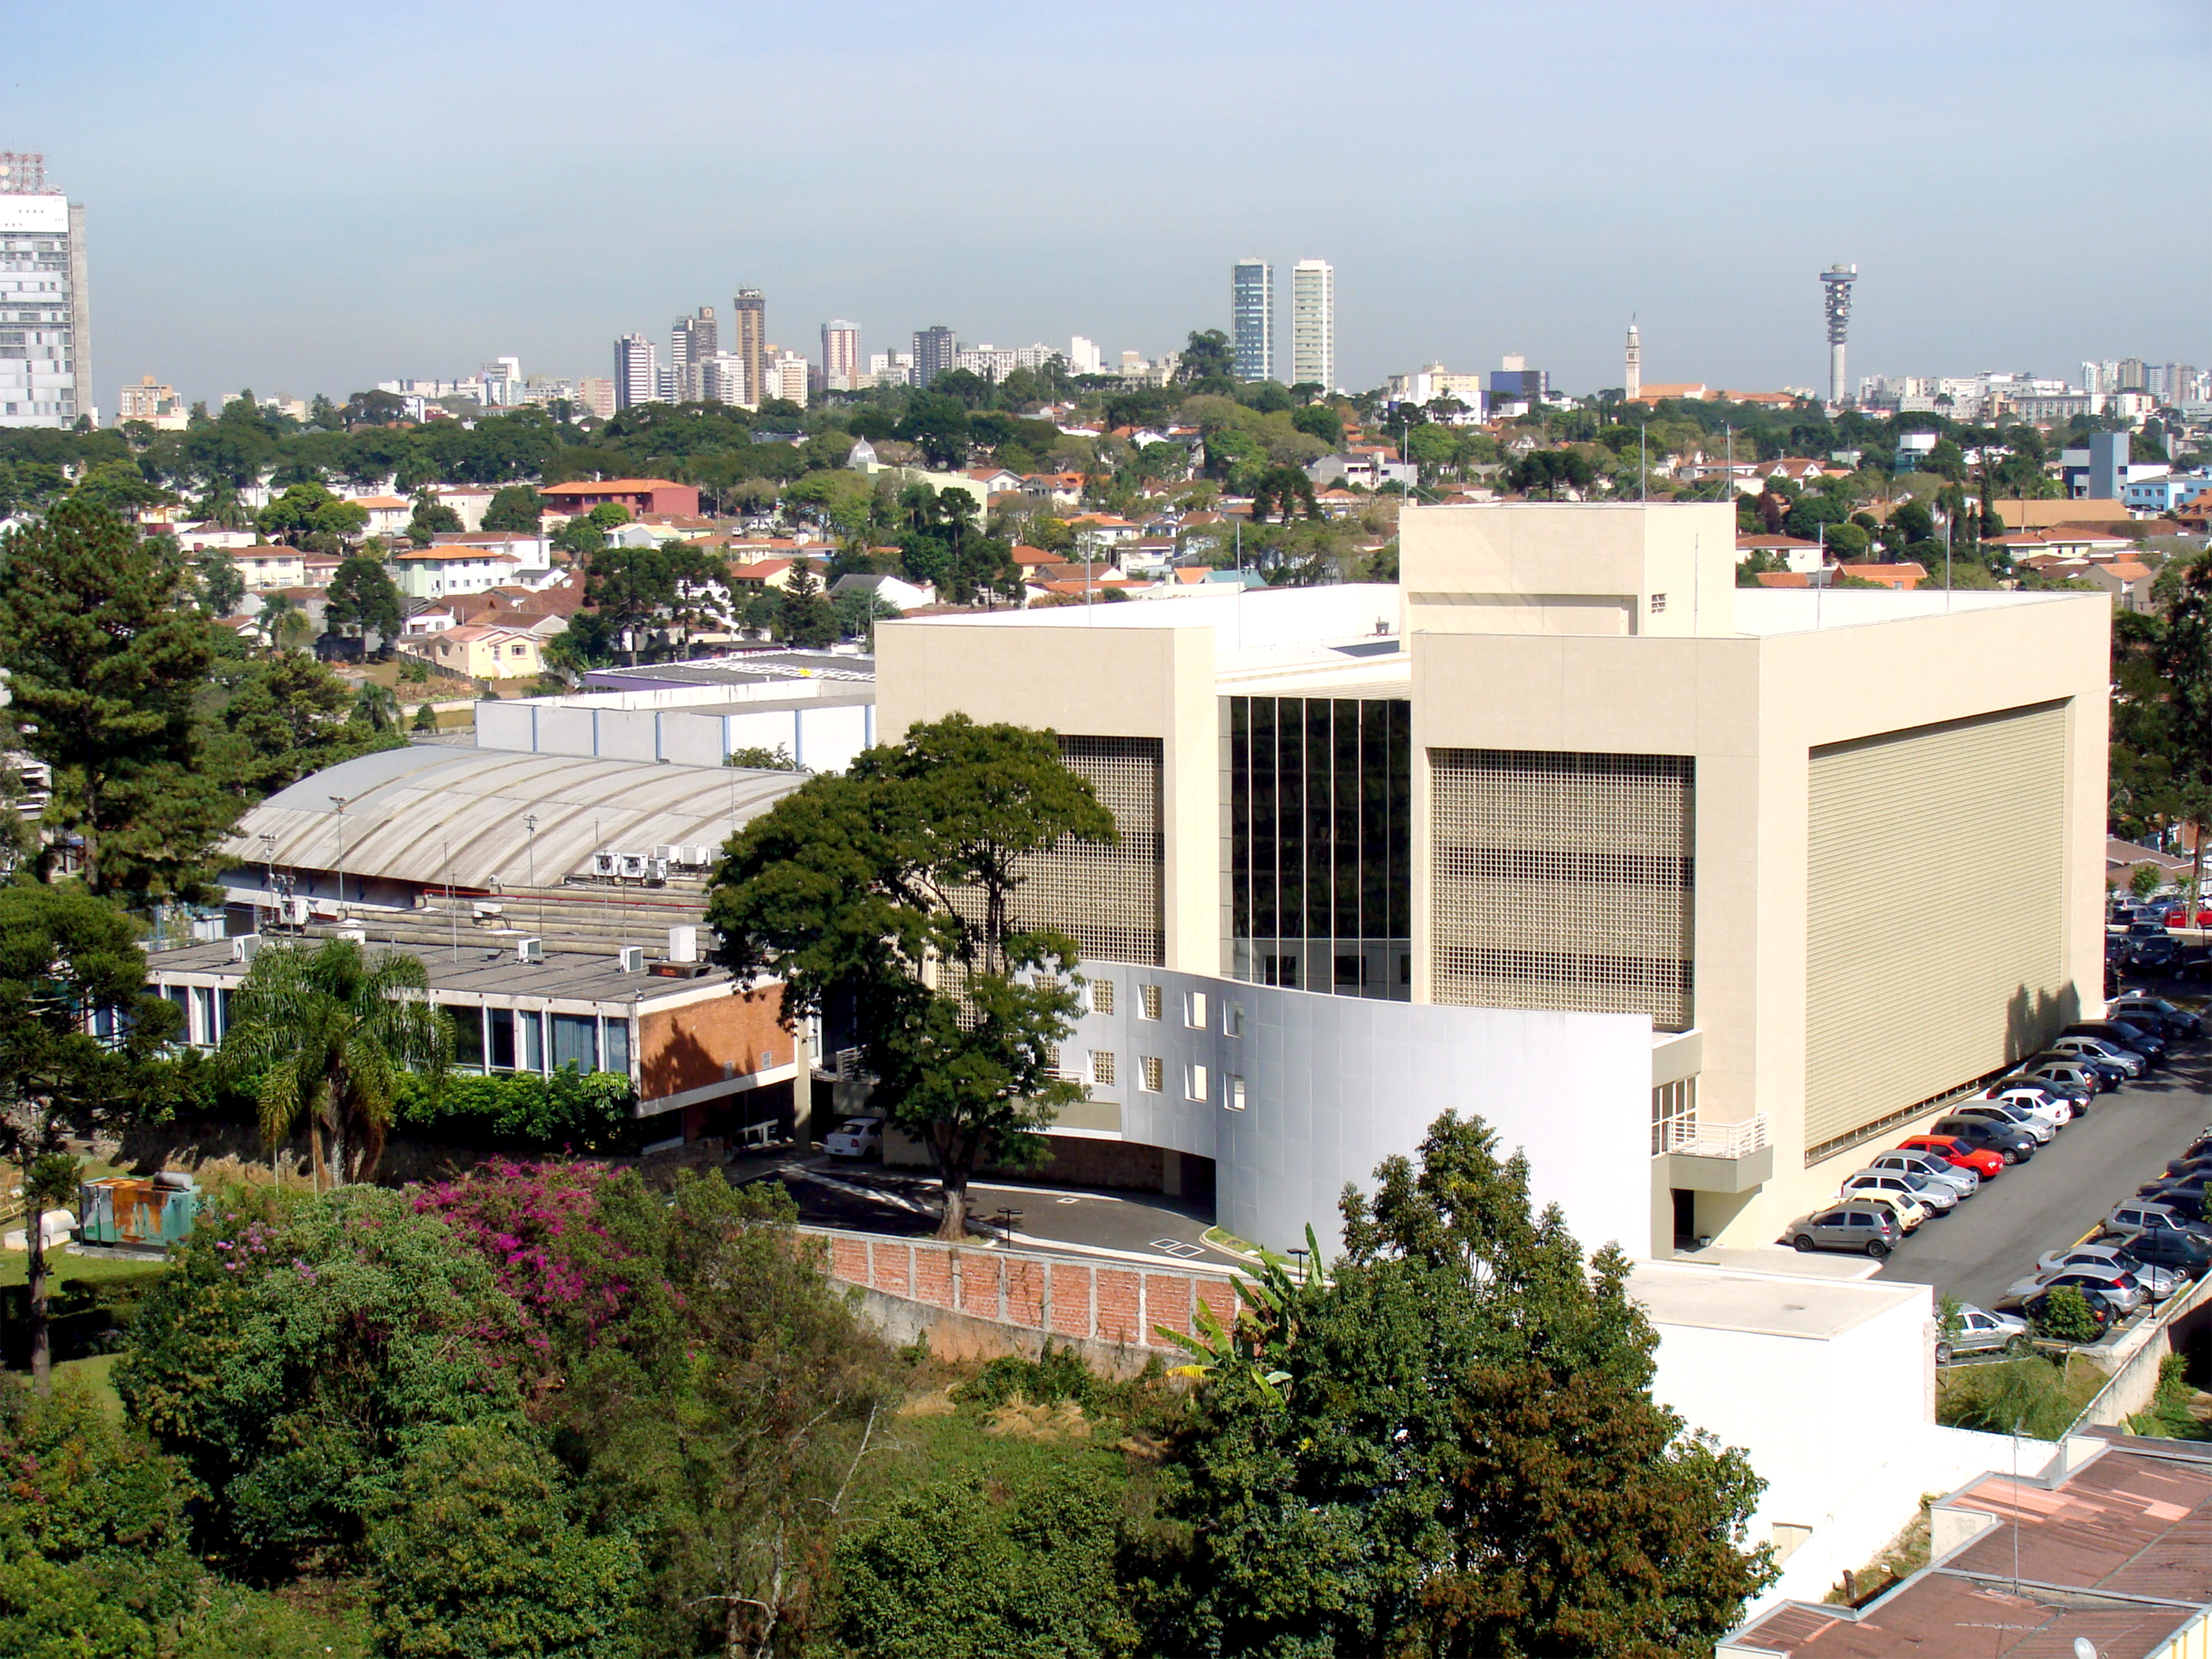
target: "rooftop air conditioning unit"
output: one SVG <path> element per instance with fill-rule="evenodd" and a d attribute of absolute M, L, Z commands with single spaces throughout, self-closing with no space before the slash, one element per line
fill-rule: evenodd
<path fill-rule="evenodd" d="M 699 960 L 699 930 L 696 927 L 672 927 L 668 930 L 668 959 L 672 962 L 696 962 Z"/>
<path fill-rule="evenodd" d="M 256 932 L 234 937 L 231 940 L 231 953 L 233 961 L 248 964 L 252 963 L 262 942 L 260 934 Z"/>
<path fill-rule="evenodd" d="M 538 937 L 526 937 L 516 941 L 515 959 L 520 963 L 543 963 L 544 957 L 542 939 Z"/>
<path fill-rule="evenodd" d="M 714 850 L 710 846 L 692 846 L 687 849 L 688 855 L 684 861 L 690 867 L 704 869 L 710 866 L 714 860 Z"/>
<path fill-rule="evenodd" d="M 297 927 L 307 925 L 310 915 L 310 902 L 303 896 L 288 896 L 282 900 L 280 908 L 283 921 L 289 925 Z"/>
<path fill-rule="evenodd" d="M 598 850 L 592 854 L 592 874 L 597 877 L 611 878 L 619 873 L 619 855 L 610 850 Z"/>
<path fill-rule="evenodd" d="M 647 860 L 645 855 L 637 854 L 623 854 L 618 855 L 619 874 L 625 878 L 643 878 L 647 872 Z"/>
<path fill-rule="evenodd" d="M 670 866 L 669 860 L 662 856 L 653 856 L 646 860 L 646 871 L 647 878 L 652 881 L 665 883 L 669 878 Z"/>
<path fill-rule="evenodd" d="M 629 946 L 622 948 L 619 954 L 621 970 L 625 973 L 639 973 L 644 971 L 644 952 L 642 947 Z"/>
<path fill-rule="evenodd" d="M 665 844 L 659 844 L 653 847 L 651 855 L 654 860 L 681 862 L 682 848 Z"/>

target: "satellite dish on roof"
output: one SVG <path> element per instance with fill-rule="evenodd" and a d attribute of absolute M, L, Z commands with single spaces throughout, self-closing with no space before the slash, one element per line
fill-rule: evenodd
<path fill-rule="evenodd" d="M 2099 1659 L 2099 1655 L 2093 1643 L 2087 1638 L 2075 1638 L 2072 1643 L 2073 1659 Z"/>

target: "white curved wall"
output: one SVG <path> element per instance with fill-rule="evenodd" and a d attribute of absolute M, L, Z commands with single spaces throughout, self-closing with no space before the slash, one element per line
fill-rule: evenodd
<path fill-rule="evenodd" d="M 1586 1249 L 1617 1241 L 1633 1255 L 1647 1255 L 1651 1234 L 1651 1030 L 1646 1016 L 1465 1008 L 1340 997 L 1095 960 L 1081 971 L 1115 984 L 1112 1014 L 1085 1013 L 1062 1054 L 1069 1074 L 1087 1078 L 1091 1050 L 1115 1054 L 1115 1084 L 1092 1086 L 1092 1098 L 1121 1104 L 1122 1139 L 1215 1159 L 1217 1219 L 1230 1233 L 1278 1249 L 1300 1244 L 1310 1223 L 1326 1252 L 1340 1248 L 1337 1199 L 1347 1182 L 1371 1188 L 1374 1167 L 1389 1155 L 1414 1153 L 1427 1126 L 1449 1108 L 1483 1116 L 1498 1133 L 1501 1152 L 1526 1151 L 1537 1204 L 1557 1203 Z M 1140 1060 L 1148 1054 L 1162 1060 L 1162 1090 L 1142 1090 Z M 1188 1098 L 1189 1066 L 1206 1067 L 1207 1100 Z M 1141 986 L 1161 988 L 1161 1018 L 1143 1018 Z M 1193 992 L 1206 998 L 1203 1029 L 1187 1020 Z M 1234 1078 L 1244 1080 L 1243 1110 L 1225 1104 Z M 1243 1035 L 1231 1034 L 1240 1006 Z"/>

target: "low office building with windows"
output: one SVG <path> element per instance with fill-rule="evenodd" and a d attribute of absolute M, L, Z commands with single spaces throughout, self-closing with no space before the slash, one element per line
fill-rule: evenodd
<path fill-rule="evenodd" d="M 1335 1197 L 1449 1106 L 1485 1115 L 1584 1238 L 1663 1255 L 1679 1237 L 1764 1243 L 1860 1164 L 2099 1000 L 2109 611 L 2101 595 L 1737 590 L 1733 515 L 1726 505 L 1514 505 L 1407 508 L 1399 583 L 1190 596 L 1168 606 L 1114 605 L 884 623 L 876 634 L 879 733 L 953 712 L 1053 728 L 1121 825 L 1121 846 L 1040 857 L 1027 902 L 1082 945 L 1096 988 L 1062 1066 L 1091 1092 L 1054 1130 L 1070 1166 L 1164 1185 L 1212 1182 L 1224 1227 L 1274 1246 L 1294 1244 L 1308 1223 L 1333 1240 Z M 2005 901 L 1978 912 L 1953 902 L 1962 870 L 1995 865 Z"/>
<path fill-rule="evenodd" d="M 738 983 L 705 961 L 704 896 L 713 860 L 730 834 L 804 782 L 798 773 L 422 744 L 360 757 L 303 779 L 253 806 L 222 847 L 227 939 L 154 953 L 149 976 L 185 1009 L 187 1042 L 212 1048 L 228 1027 L 231 995 L 258 951 L 351 935 L 370 951 L 400 950 L 422 961 L 430 997 L 455 1019 L 456 1064 L 465 1071 L 548 1073 L 567 1065 L 629 1075 L 643 1115 L 670 1115 L 671 1133 L 735 1133 L 765 1121 L 804 1129 L 811 1105 L 808 1034 L 781 1027 L 780 986 Z"/>

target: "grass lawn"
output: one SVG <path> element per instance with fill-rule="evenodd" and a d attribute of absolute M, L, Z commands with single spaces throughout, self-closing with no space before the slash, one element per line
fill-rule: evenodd
<path fill-rule="evenodd" d="M 165 1271 L 161 1261 L 71 1255 L 58 1247 L 47 1252 L 46 1267 L 49 1288 L 58 1289 L 62 1281 L 73 1279 L 97 1281 L 131 1279 Z M 27 1283 L 27 1255 L 21 1251 L 0 1251 L 0 1289 Z"/>
<path fill-rule="evenodd" d="M 88 1386 L 104 1413 L 112 1420 L 121 1421 L 123 1408 L 111 1382 L 111 1371 L 120 1355 L 105 1354 L 84 1358 L 56 1362 L 52 1369 L 57 1383 L 73 1377 Z"/>

